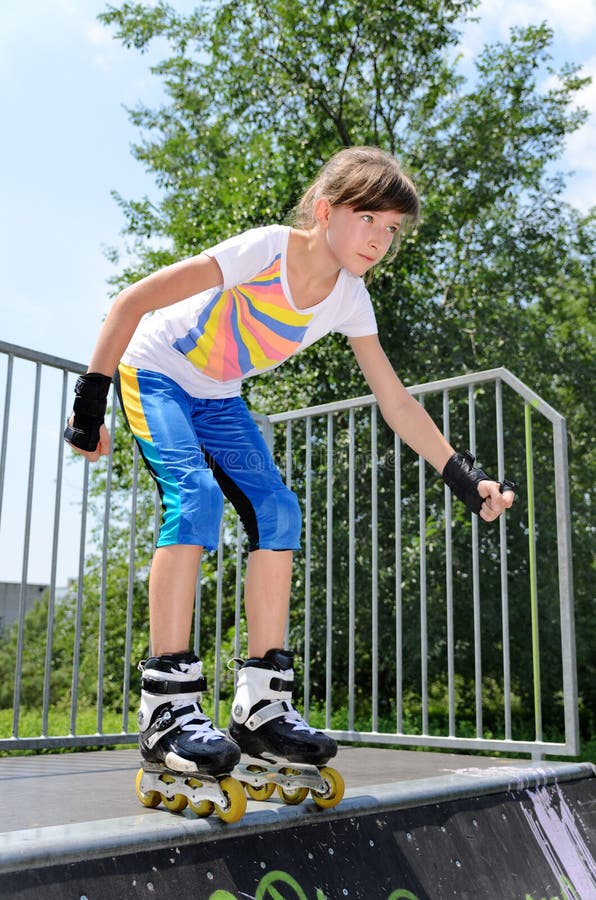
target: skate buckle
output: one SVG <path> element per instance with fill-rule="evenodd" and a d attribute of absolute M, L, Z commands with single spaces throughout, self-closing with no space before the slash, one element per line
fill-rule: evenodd
<path fill-rule="evenodd" d="M 175 721 L 175 717 L 170 710 L 164 710 L 156 719 L 154 724 L 154 728 L 158 731 L 162 731 L 169 728 L 173 725 Z"/>

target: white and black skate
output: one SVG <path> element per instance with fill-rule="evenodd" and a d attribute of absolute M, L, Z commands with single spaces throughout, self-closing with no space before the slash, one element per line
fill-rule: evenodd
<path fill-rule="evenodd" d="M 342 777 L 336 770 L 325 765 L 337 752 L 337 744 L 333 739 L 308 725 L 292 705 L 292 692 L 294 685 L 293 654 L 284 650 L 274 649 L 268 651 L 263 658 L 251 658 L 243 662 L 238 674 L 237 686 L 228 730 L 230 735 L 251 760 L 242 762 L 233 770 L 234 777 L 243 782 L 250 797 L 257 800 L 269 799 L 277 785 L 279 795 L 287 804 L 296 804 L 304 800 L 310 790 L 314 802 L 321 807 L 333 807 L 342 799 L 345 787 Z"/>
<path fill-rule="evenodd" d="M 230 774 L 240 758 L 240 747 L 215 727 L 201 709 L 202 691 L 207 689 L 201 663 L 192 653 L 174 653 L 151 658 L 138 664 L 142 674 L 141 708 L 138 715 L 139 729 L 139 743 L 143 766 L 138 772 L 136 784 L 137 796 L 143 805 L 154 808 L 161 802 L 169 811 L 180 812 L 187 806 L 199 816 L 206 816 L 215 810 L 224 821 L 234 822 L 241 818 L 246 809 L 246 799 L 241 786 Z"/>

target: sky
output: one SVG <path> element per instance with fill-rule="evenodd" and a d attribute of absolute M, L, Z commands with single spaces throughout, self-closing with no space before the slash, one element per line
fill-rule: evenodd
<path fill-rule="evenodd" d="M 105 247 L 122 245 L 123 217 L 110 192 L 117 191 L 129 200 L 156 193 L 153 180 L 133 157 L 130 148 L 140 137 L 129 121 L 125 107 L 142 103 L 152 108 L 163 98 L 159 81 L 148 69 L 163 56 L 163 45 L 146 54 L 124 49 L 96 19 L 106 4 L 101 0 L 29 0 L 4 6 L 0 28 L 0 115 L 3 119 L 0 146 L 1 199 L 0 256 L 3 283 L 0 298 L 0 340 L 84 364 L 89 360 L 102 319 L 110 306 L 108 278 L 116 272 L 105 256 Z M 473 60 L 486 42 L 507 38 L 510 26 L 548 21 L 555 31 L 555 63 L 576 62 L 596 79 L 596 0 L 483 0 L 477 11 L 478 22 L 466 25 L 460 49 L 464 74 L 473 75 Z M 0 580 L 20 580 L 24 528 L 23 499 L 27 490 L 28 439 L 31 418 L 32 376 L 17 385 L 10 418 L 7 483 L 5 487 L 3 529 L 0 533 Z M 55 478 L 55 447 L 61 445 L 61 426 L 56 419 L 56 400 L 49 400 L 48 420 L 42 420 L 35 485 L 49 485 L 34 517 L 28 580 L 47 583 L 53 514 L 50 486 Z M 592 111 L 591 121 L 570 138 L 560 168 L 574 171 L 565 198 L 584 211 L 596 203 L 596 87 L 595 83 L 582 94 L 581 103 Z M 62 531 L 58 585 L 75 573 L 76 517 Z M 66 467 L 62 522 L 79 500 L 81 466 Z M 185 14 L 194 8 L 194 0 L 173 0 L 172 5 Z M 4 368 L 0 365 L 0 396 L 4 395 Z"/>

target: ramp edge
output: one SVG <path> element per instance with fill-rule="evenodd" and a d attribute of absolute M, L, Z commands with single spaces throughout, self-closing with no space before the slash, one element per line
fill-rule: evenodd
<path fill-rule="evenodd" d="M 322 810 L 307 801 L 296 807 L 270 803 L 262 804 L 250 801 L 246 817 L 235 825 L 226 825 L 215 817 L 200 819 L 188 814 L 177 815 L 159 810 L 132 816 L 68 825 L 53 826 L 0 833 L 0 873 L 74 862 L 83 859 L 99 858 L 200 842 L 218 841 L 252 833 L 262 833 L 319 822 L 355 817 L 385 811 L 422 806 L 471 797 L 531 789 L 548 785 L 596 777 L 596 769 L 592 763 L 552 763 L 540 766 L 502 766 L 485 769 L 470 767 L 454 770 L 445 776 L 348 789 L 341 804 L 336 809 Z"/>

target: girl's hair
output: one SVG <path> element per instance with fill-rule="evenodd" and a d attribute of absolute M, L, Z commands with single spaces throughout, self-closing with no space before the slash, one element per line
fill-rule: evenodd
<path fill-rule="evenodd" d="M 330 158 L 303 195 L 294 211 L 293 223 L 296 228 L 310 228 L 315 225 L 314 210 L 315 202 L 321 197 L 326 197 L 332 206 L 347 205 L 356 210 L 393 210 L 403 213 L 406 224 L 414 226 L 419 220 L 419 201 L 414 184 L 402 170 L 396 159 L 390 154 L 376 147 L 360 146 L 343 149 Z"/>

